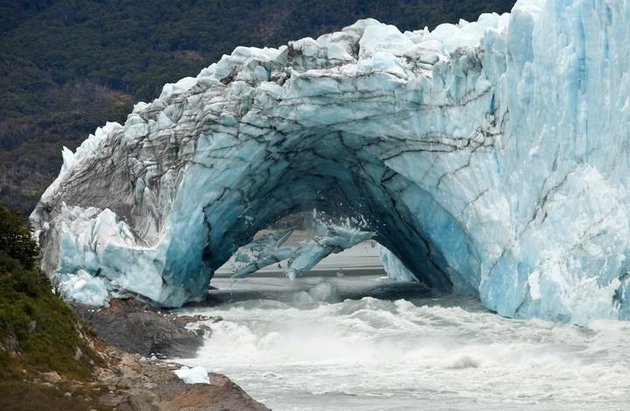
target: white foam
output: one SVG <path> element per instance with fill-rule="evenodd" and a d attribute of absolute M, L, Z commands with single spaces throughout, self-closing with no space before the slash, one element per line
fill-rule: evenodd
<path fill-rule="evenodd" d="M 458 409 L 520 409 L 524 407 L 540 409 L 623 409 L 630 391 L 630 364 L 624 348 L 630 324 L 616 321 L 597 321 L 588 328 L 557 324 L 540 320 L 509 320 L 483 310 L 478 303 L 466 299 L 427 300 L 416 305 L 404 300 L 394 302 L 365 298 L 336 304 L 324 303 L 294 306 L 274 301 L 259 300 L 213 308 L 198 309 L 193 312 L 222 316 L 224 321 L 208 325 L 213 333 L 195 358 L 182 363 L 200 365 L 209 370 L 226 373 L 249 393 L 273 409 Z"/>

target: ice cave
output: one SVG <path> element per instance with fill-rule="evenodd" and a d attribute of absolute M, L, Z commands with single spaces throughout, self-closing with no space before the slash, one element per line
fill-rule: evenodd
<path fill-rule="evenodd" d="M 67 298 L 96 305 L 105 304 L 111 295 L 137 295 L 168 307 L 203 299 L 213 272 L 264 227 L 286 215 L 315 208 L 356 222 L 356 227 L 324 227 L 318 238 L 297 248 L 269 248 L 268 262 L 292 256 L 294 276 L 328 255 L 372 237 L 389 250 L 382 255 L 386 269 L 392 277 L 413 278 L 434 290 L 478 296 L 487 308 L 508 317 L 534 317 L 583 323 L 593 318 L 627 318 L 630 314 L 628 278 L 630 241 L 630 6 L 626 1 L 579 0 L 575 1 L 519 0 L 510 14 L 483 14 L 479 20 L 402 33 L 395 27 L 367 19 L 317 39 L 305 38 L 276 49 L 238 48 L 196 75 L 166 86 L 152 103 L 138 103 L 123 125 L 111 122 L 96 131 L 74 153 L 65 148 L 60 176 L 46 191 L 31 217 L 44 253 L 43 266 Z"/>

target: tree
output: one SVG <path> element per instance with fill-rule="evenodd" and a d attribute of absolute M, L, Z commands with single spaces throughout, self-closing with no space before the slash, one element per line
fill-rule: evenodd
<path fill-rule="evenodd" d="M 3 265 L 8 264 L 8 259 L 14 259 L 25 269 L 30 269 L 34 267 L 36 259 L 39 254 L 39 248 L 32 237 L 30 225 L 27 219 L 10 211 L 4 207 L 0 205 L 0 270 Z"/>

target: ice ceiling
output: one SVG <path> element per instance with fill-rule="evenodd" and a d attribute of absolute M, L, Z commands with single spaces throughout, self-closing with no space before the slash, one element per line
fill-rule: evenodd
<path fill-rule="evenodd" d="M 385 267 L 394 276 L 409 272 L 432 289 L 477 295 L 489 309 L 507 316 L 532 316 L 583 323 L 592 318 L 628 317 L 629 196 L 630 52 L 630 8 L 628 2 L 520 0 L 509 15 L 486 14 L 475 23 L 443 24 L 432 31 L 404 32 L 369 19 L 315 40 L 306 38 L 277 49 L 238 48 L 194 77 L 166 85 L 158 100 L 137 104 L 124 125 L 108 123 L 73 153 L 65 149 L 61 175 L 44 194 L 32 217 L 44 251 L 43 268 L 57 280 L 65 297 L 103 305 L 111 294 L 134 293 L 172 307 L 203 298 L 213 272 L 263 227 L 288 214 L 313 208 L 365 222 L 354 231 L 327 233 L 327 240 L 302 249 L 302 268 L 318 258 L 373 236 L 390 251 Z"/>

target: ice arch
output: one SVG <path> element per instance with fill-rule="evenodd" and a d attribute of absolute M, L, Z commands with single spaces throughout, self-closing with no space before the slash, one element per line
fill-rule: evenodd
<path fill-rule="evenodd" d="M 488 308 L 508 316 L 536 316 L 582 323 L 593 317 L 627 316 L 627 284 L 629 244 L 629 160 L 630 84 L 628 80 L 630 12 L 627 2 L 521 0 L 510 15 L 482 15 L 478 22 L 440 25 L 435 31 L 402 32 L 369 19 L 315 40 L 306 38 L 277 49 L 239 48 L 195 77 L 166 85 L 157 101 L 137 104 L 123 126 L 111 122 L 85 141 L 75 154 L 65 150 L 61 174 L 43 196 L 32 217 L 44 250 L 43 268 L 56 277 L 69 297 L 102 303 L 110 292 L 136 292 L 164 305 L 177 305 L 202 297 L 212 273 L 239 246 L 247 242 L 258 229 L 285 214 L 315 205 L 332 213 L 359 214 L 396 257 L 388 258 L 390 271 L 406 268 L 432 288 L 477 294 Z"/>

